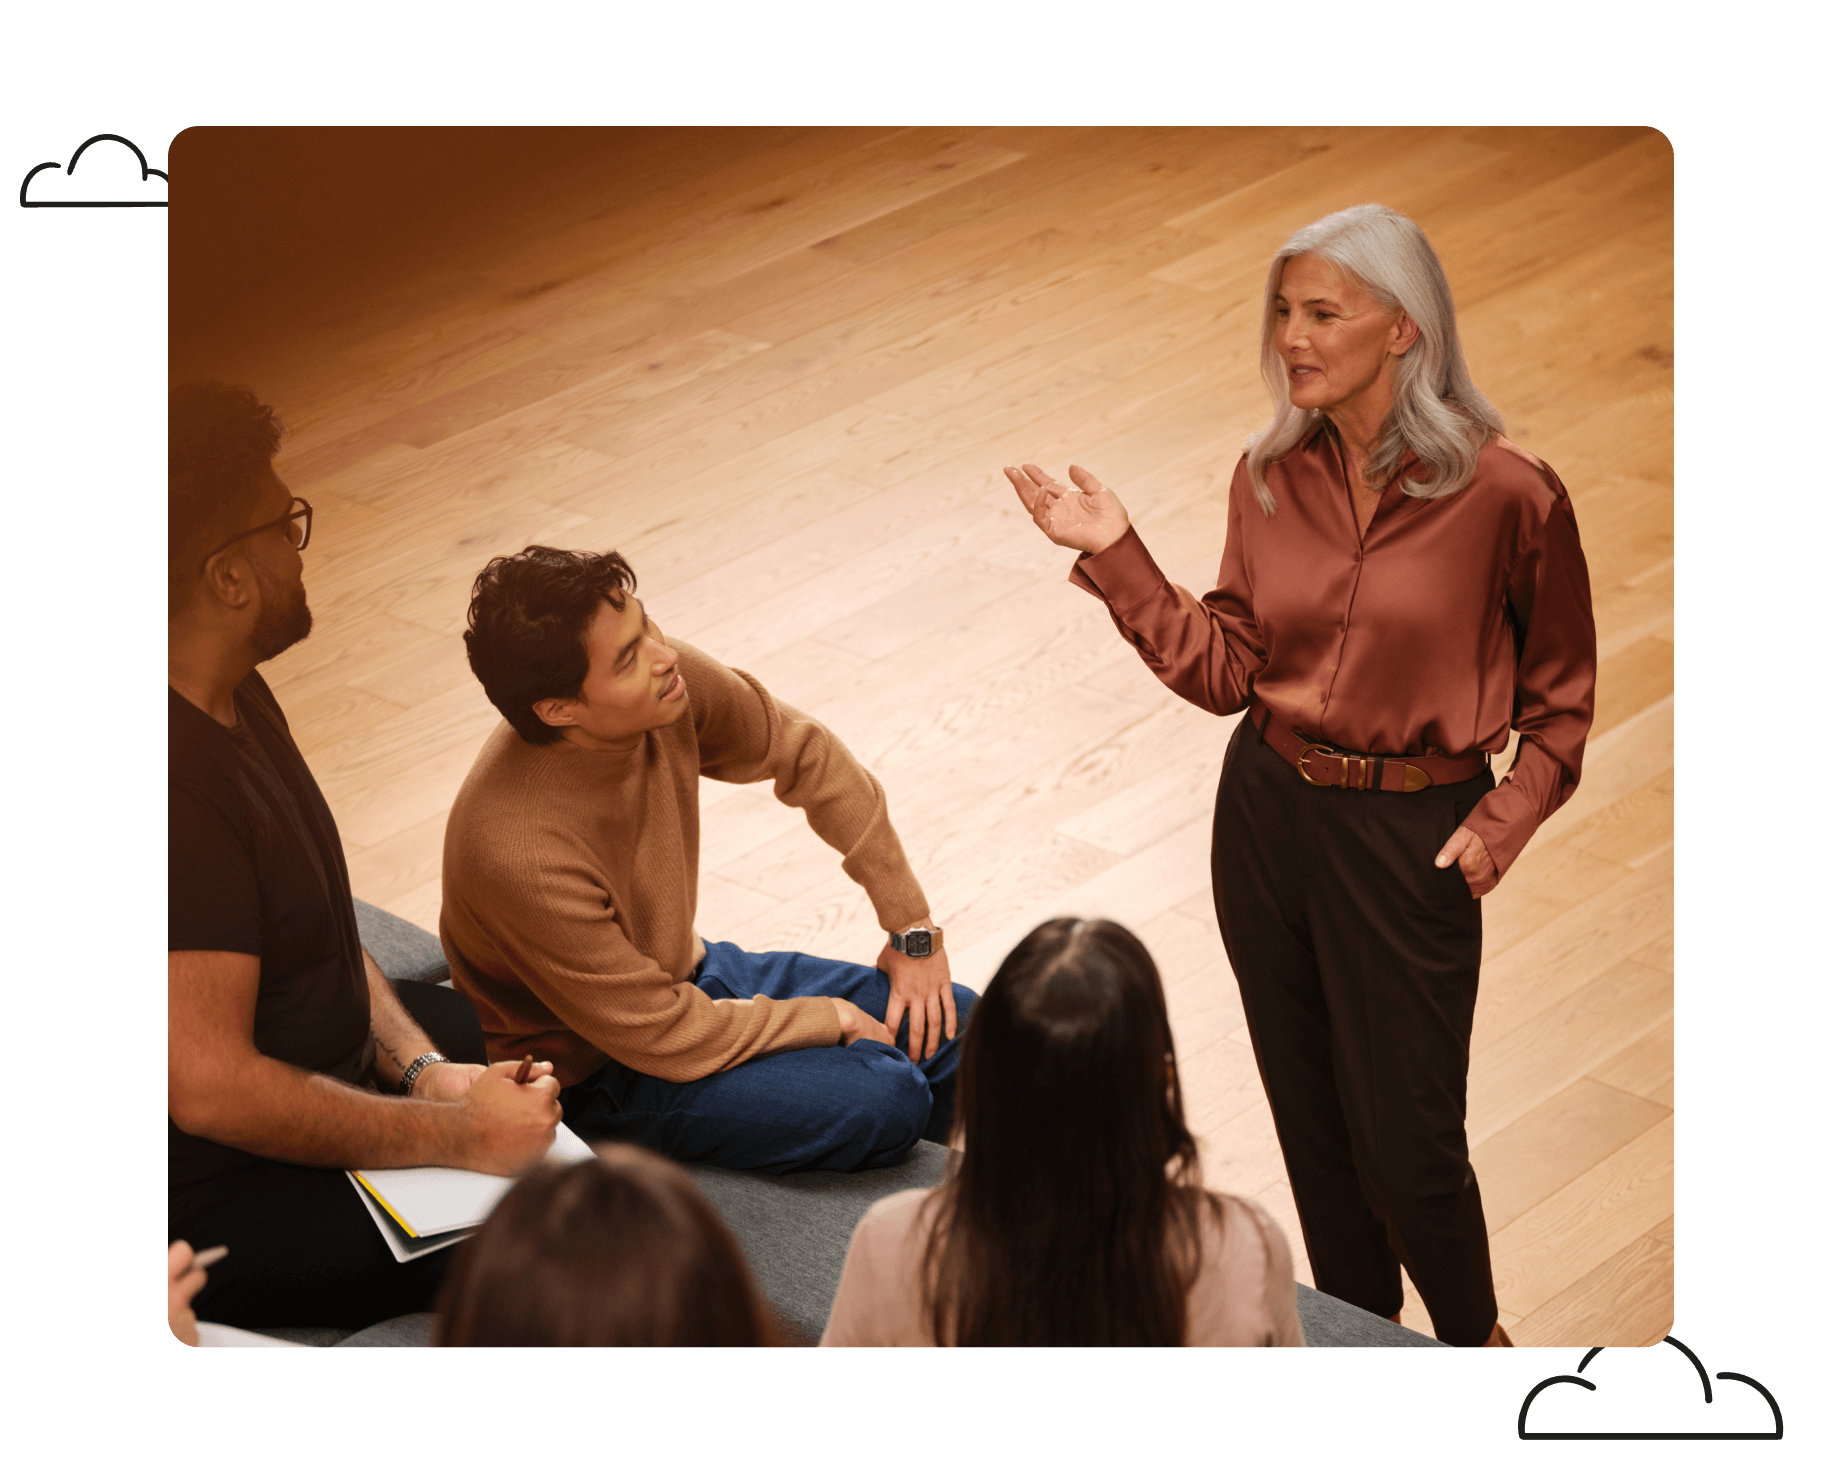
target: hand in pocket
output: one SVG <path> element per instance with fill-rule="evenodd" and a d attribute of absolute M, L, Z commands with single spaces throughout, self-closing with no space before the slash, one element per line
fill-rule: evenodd
<path fill-rule="evenodd" d="M 1492 890 L 1499 882 L 1500 876 L 1483 840 L 1468 827 L 1458 827 L 1445 842 L 1434 861 L 1437 868 L 1446 868 L 1455 863 L 1460 869 L 1473 897 L 1480 898 Z"/>

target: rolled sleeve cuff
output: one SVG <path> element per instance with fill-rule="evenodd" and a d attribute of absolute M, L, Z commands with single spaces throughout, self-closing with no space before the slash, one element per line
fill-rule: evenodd
<path fill-rule="evenodd" d="M 910 873 L 902 880 L 891 876 L 890 881 L 876 886 L 869 892 L 876 911 L 878 923 L 883 929 L 891 932 L 931 914 L 931 909 L 918 882 Z"/>
<path fill-rule="evenodd" d="M 1106 601 L 1115 611 L 1128 609 L 1152 597 L 1163 582 L 1163 575 L 1133 525 L 1110 547 L 1097 554 L 1080 554 L 1070 573 L 1069 582 Z"/>
<path fill-rule="evenodd" d="M 834 1004 L 828 995 L 788 999 L 785 1004 L 797 1009 L 796 1040 L 789 1045 L 797 1048 L 835 1045 L 842 1035 Z"/>
<path fill-rule="evenodd" d="M 1482 839 L 1499 875 L 1504 875 L 1537 829 L 1541 818 L 1510 780 L 1502 783 L 1483 797 L 1462 824 Z"/>

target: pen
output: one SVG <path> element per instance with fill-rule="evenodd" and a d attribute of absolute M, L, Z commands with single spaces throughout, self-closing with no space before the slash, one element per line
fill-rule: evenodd
<path fill-rule="evenodd" d="M 524 1058 L 515 1077 L 514 1082 L 519 1085 L 526 1084 L 535 1056 L 527 1054 Z"/>
<path fill-rule="evenodd" d="M 203 1250 L 195 1254 L 187 1271 L 208 1269 L 228 1255 L 229 1247 L 220 1245 Z"/>

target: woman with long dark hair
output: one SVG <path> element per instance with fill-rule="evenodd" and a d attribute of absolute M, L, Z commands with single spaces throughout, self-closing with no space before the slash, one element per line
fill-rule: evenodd
<path fill-rule="evenodd" d="M 853 1237 L 823 1341 L 824 1345 L 1302 1345 L 1290 1256 L 1282 1233 L 1258 1205 L 1201 1188 L 1195 1141 L 1186 1127 L 1163 994 L 1154 963 L 1138 938 L 1113 921 L 1061 918 L 1041 924 L 1008 955 L 984 994 L 961 1041 L 957 1106 L 964 1151 L 940 1188 L 891 1195 L 871 1207 Z"/>
<path fill-rule="evenodd" d="M 778 1343 L 772 1319 L 732 1234 L 681 1167 L 636 1146 L 609 1144 L 591 1159 L 533 1170 L 508 1192 L 476 1235 L 463 1244 L 441 1294 L 433 1343 L 448 1346 L 758 1346 Z"/>

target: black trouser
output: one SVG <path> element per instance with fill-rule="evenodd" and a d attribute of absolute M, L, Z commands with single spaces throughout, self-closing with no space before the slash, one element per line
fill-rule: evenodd
<path fill-rule="evenodd" d="M 1317 1289 L 1385 1317 L 1400 1311 L 1402 1265 L 1420 1292 L 1442 1341 L 1477 1346 L 1487 1338 L 1497 1318 L 1485 1221 L 1464 1135 L 1468 1054 L 1481 954 L 1481 913 L 1457 866 L 1435 869 L 1433 857 L 1493 782 L 1490 774 L 1409 794 L 1313 787 L 1265 743 L 1248 718 L 1236 730 L 1226 754 L 1216 805 L 1212 860 L 1216 914 L 1242 997 L 1250 1037 L 1286 1163 Z"/>
<path fill-rule="evenodd" d="M 208 1271 L 208 1281 L 192 1303 L 198 1319 L 249 1328 L 316 1327 L 355 1328 L 431 1307 L 453 1253 L 448 1248 L 399 1265 L 344 1171 L 264 1161 L 187 1190 L 169 1193 L 169 1241 L 183 1237 L 196 1249 L 227 1244 L 231 1253 Z M 456 1062 L 487 1062 L 481 1027 L 470 1003 L 455 991 L 427 983 L 396 982 L 397 995 L 440 1052 Z"/>

